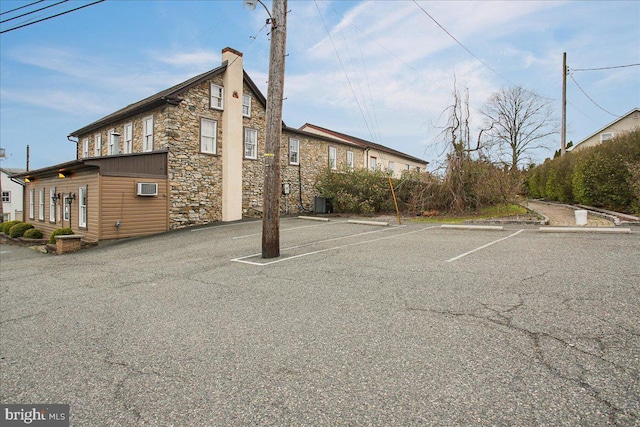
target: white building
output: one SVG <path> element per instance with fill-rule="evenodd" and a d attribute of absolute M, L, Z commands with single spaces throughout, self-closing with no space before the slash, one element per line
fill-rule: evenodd
<path fill-rule="evenodd" d="M 23 220 L 23 185 L 17 180 L 11 180 L 8 176 L 15 174 L 21 173 L 25 171 L 24 169 L 20 169 L 0 168 L 0 182 L 2 202 L 3 222 L 14 220 Z"/>

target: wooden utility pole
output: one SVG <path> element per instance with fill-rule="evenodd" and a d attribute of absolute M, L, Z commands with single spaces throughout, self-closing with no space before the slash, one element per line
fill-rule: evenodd
<path fill-rule="evenodd" d="M 282 113 L 286 44 L 286 14 L 287 0 L 273 0 L 271 19 L 271 36 L 270 57 L 266 112 L 266 137 L 264 159 L 265 168 L 263 200 L 262 258 L 274 258 L 280 256 L 280 243 L 279 236 L 281 177 L 280 154 L 280 142 L 282 131 Z"/>
<path fill-rule="evenodd" d="M 566 153 L 566 79 L 567 75 L 566 56 L 566 51 L 563 54 L 563 72 L 562 95 L 562 110 L 561 133 L 561 156 L 564 156 Z"/>

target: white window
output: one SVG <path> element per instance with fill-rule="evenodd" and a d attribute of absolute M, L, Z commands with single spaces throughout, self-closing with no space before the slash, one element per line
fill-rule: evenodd
<path fill-rule="evenodd" d="M 394 162 L 389 160 L 387 169 L 389 173 L 389 175 L 393 176 L 394 172 L 394 167 L 395 169 Z"/>
<path fill-rule="evenodd" d="M 613 132 L 609 132 L 607 133 L 602 133 L 600 136 L 600 141 L 603 142 L 613 139 L 614 135 L 614 133 Z"/>
<path fill-rule="evenodd" d="M 82 158 L 86 158 L 89 157 L 89 138 L 84 138 L 82 142 Z"/>
<path fill-rule="evenodd" d="M 102 148 L 102 143 L 101 134 L 95 134 L 94 137 L 94 155 L 97 156 L 101 156 Z"/>
<path fill-rule="evenodd" d="M 299 140 L 297 139 L 291 138 L 289 141 L 289 163 L 292 165 L 298 165 L 300 164 L 299 153 Z"/>
<path fill-rule="evenodd" d="M 244 157 L 250 159 L 257 159 L 257 130 L 246 128 L 244 130 Z"/>
<path fill-rule="evenodd" d="M 217 121 L 204 118 L 201 118 L 201 127 L 200 131 L 201 139 L 201 152 L 205 153 L 216 154 L 217 146 Z"/>
<path fill-rule="evenodd" d="M 329 147 L 329 166 L 331 170 L 336 170 L 337 168 L 337 151 L 335 147 Z"/>
<path fill-rule="evenodd" d="M 116 133 L 115 129 L 111 129 L 108 134 L 109 138 L 108 147 L 108 154 L 111 155 L 119 154 L 119 150 L 120 134 Z"/>
<path fill-rule="evenodd" d="M 68 196 L 64 196 L 63 201 L 63 220 L 65 221 L 69 221 L 70 217 L 70 200 Z"/>
<path fill-rule="evenodd" d="M 87 187 L 83 186 L 78 189 L 79 200 L 78 204 L 79 208 L 78 219 L 78 223 L 79 227 L 85 227 L 86 229 L 87 223 Z"/>
<path fill-rule="evenodd" d="M 38 197 L 39 197 L 38 212 L 38 219 L 44 221 L 44 215 L 45 199 L 44 201 L 45 189 L 40 187 Z"/>
<path fill-rule="evenodd" d="M 9 191 L 2 191 L 2 202 L 10 203 L 11 201 L 11 192 Z"/>
<path fill-rule="evenodd" d="M 351 151 L 347 151 L 346 157 L 347 161 L 347 166 L 351 172 L 354 168 L 354 153 Z"/>
<path fill-rule="evenodd" d="M 132 145 L 133 135 L 133 123 L 128 123 L 124 125 L 124 141 L 123 152 L 126 154 L 132 153 L 133 143 Z"/>
<path fill-rule="evenodd" d="M 146 152 L 153 151 L 153 133 L 154 123 L 153 116 L 150 116 L 143 119 L 143 151 Z"/>
<path fill-rule="evenodd" d="M 50 206 L 49 210 L 50 212 L 50 216 L 49 221 L 52 222 L 56 222 L 56 204 L 54 200 L 55 196 L 55 187 L 51 187 L 53 188 L 50 188 L 49 201 Z"/>
<path fill-rule="evenodd" d="M 377 169 L 377 158 L 375 157 L 370 157 L 369 160 L 369 168 L 372 172 L 373 171 Z"/>
<path fill-rule="evenodd" d="M 251 117 L 251 105 L 252 99 L 251 95 L 249 95 L 243 94 L 242 103 L 242 113 L 244 117 Z"/>
<path fill-rule="evenodd" d="M 211 83 L 210 90 L 210 104 L 211 108 L 223 110 L 223 97 L 224 91 L 223 87 Z"/>
<path fill-rule="evenodd" d="M 35 193 L 34 189 L 31 189 L 29 193 L 29 217 L 30 219 L 34 219 L 34 214 L 35 208 L 34 201 Z"/>

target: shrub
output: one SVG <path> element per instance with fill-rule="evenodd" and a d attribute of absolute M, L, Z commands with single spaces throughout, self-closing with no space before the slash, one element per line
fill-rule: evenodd
<path fill-rule="evenodd" d="M 579 151 L 567 153 L 567 155 L 553 160 L 548 160 L 543 164 L 529 171 L 527 184 L 530 196 L 570 203 L 578 203 L 631 213 L 640 211 L 640 129 L 628 132 L 620 133 L 612 141 Z"/>
<path fill-rule="evenodd" d="M 9 233 L 10 237 L 15 238 L 22 237 L 26 230 L 33 228 L 33 225 L 26 223 L 21 222 L 17 224 L 16 224 L 10 228 Z"/>
<path fill-rule="evenodd" d="M 41 230 L 35 228 L 31 228 L 31 229 L 26 230 L 23 235 L 24 238 L 35 239 L 40 239 L 44 236 Z"/>
<path fill-rule="evenodd" d="M 23 221 L 15 220 L 11 220 L 13 221 L 8 221 L 1 224 L 2 228 L 2 232 L 6 235 L 9 235 L 10 228 L 17 224 L 22 222 Z"/>
<path fill-rule="evenodd" d="M 52 232 L 49 239 L 49 243 L 53 244 L 57 243 L 56 242 L 55 236 L 60 235 L 70 235 L 74 234 L 74 233 L 71 228 L 58 228 Z"/>

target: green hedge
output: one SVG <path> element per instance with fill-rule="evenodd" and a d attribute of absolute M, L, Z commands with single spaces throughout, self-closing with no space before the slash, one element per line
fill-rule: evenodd
<path fill-rule="evenodd" d="M 527 186 L 531 197 L 560 201 L 564 203 L 577 203 L 629 213 L 640 213 L 640 128 L 633 131 L 619 135 L 609 142 L 579 151 L 569 153 L 562 157 L 547 161 L 529 172 Z"/>
<path fill-rule="evenodd" d="M 58 228 L 52 232 L 49 239 L 49 243 L 51 244 L 55 244 L 56 242 L 55 236 L 60 235 L 70 235 L 74 234 L 74 233 L 71 228 Z"/>
<path fill-rule="evenodd" d="M 35 239 L 42 239 L 43 235 L 42 231 L 38 229 L 34 228 L 33 228 L 26 230 L 23 235 L 24 238 Z"/>
<path fill-rule="evenodd" d="M 10 230 L 13 226 L 22 222 L 23 221 L 15 220 L 11 220 L 13 221 L 8 221 L 1 224 L 2 230 L 2 231 L 5 235 L 9 235 Z"/>
<path fill-rule="evenodd" d="M 33 228 L 33 225 L 31 224 L 21 222 L 19 223 L 14 225 L 10 228 L 9 233 L 10 237 L 15 238 L 22 237 L 27 230 Z"/>

